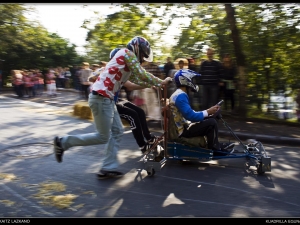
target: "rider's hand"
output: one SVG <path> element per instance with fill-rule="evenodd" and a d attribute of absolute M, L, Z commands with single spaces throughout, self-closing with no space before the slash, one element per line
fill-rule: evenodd
<path fill-rule="evenodd" d="M 211 115 L 216 113 L 220 108 L 220 106 L 219 105 L 215 105 L 215 106 L 210 107 L 212 108 L 207 109 L 208 116 L 209 115 Z"/>
<path fill-rule="evenodd" d="M 166 77 L 168 78 L 165 78 L 161 84 L 163 85 L 167 84 L 172 81 L 172 78 L 170 77 Z"/>

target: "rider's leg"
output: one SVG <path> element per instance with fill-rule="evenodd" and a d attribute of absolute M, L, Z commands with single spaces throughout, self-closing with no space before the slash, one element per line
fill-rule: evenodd
<path fill-rule="evenodd" d="M 139 122 L 140 122 L 143 135 L 146 139 L 147 141 L 151 139 L 152 137 L 152 136 L 149 130 L 147 123 L 145 111 L 143 109 L 128 101 L 123 105 L 133 110 L 137 113 L 139 118 Z"/>
<path fill-rule="evenodd" d="M 209 149 L 218 150 L 220 149 L 220 145 L 218 139 L 218 128 L 217 121 L 213 118 L 209 118 L 200 122 L 192 123 L 188 128 L 184 129 L 183 134 L 182 132 L 181 137 L 191 138 L 192 137 L 202 136 L 206 136 L 207 140 L 207 146 Z"/>
<path fill-rule="evenodd" d="M 146 143 L 144 137 L 143 132 L 138 113 L 134 110 L 128 107 L 124 104 L 125 102 L 124 100 L 124 102 L 120 102 L 116 103 L 116 106 L 121 118 L 126 120 L 129 124 L 131 128 L 133 135 L 139 147 L 143 147 Z M 126 103 L 128 102 L 127 100 Z"/>

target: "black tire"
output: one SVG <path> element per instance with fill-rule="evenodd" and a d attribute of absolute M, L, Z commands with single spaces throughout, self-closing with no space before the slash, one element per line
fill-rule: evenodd
<path fill-rule="evenodd" d="M 159 162 L 164 159 L 164 150 L 162 150 L 159 155 L 154 158 L 154 161 Z"/>
<path fill-rule="evenodd" d="M 163 158 L 164 157 L 158 156 L 154 158 L 155 163 L 156 162 L 160 162 Z"/>
<path fill-rule="evenodd" d="M 154 168 L 153 170 L 152 168 L 151 171 L 147 171 L 148 176 L 152 177 L 153 175 L 154 177 L 155 172 Z"/>

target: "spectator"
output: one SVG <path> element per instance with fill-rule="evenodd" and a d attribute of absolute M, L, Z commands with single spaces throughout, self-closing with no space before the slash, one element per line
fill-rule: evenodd
<path fill-rule="evenodd" d="M 31 76 L 31 80 L 33 84 L 32 91 L 33 97 L 36 97 L 38 94 L 39 82 L 38 78 L 37 69 L 33 69 L 35 70 L 31 70 L 32 74 Z"/>
<path fill-rule="evenodd" d="M 87 62 L 83 62 L 83 66 L 81 70 L 80 71 L 80 75 L 79 73 L 82 89 L 85 99 L 88 99 L 89 91 L 90 93 L 89 88 L 92 83 L 88 81 L 88 79 L 91 75 L 92 76 L 93 71 L 89 68 L 89 63 Z"/>
<path fill-rule="evenodd" d="M 179 69 L 184 69 L 184 61 L 182 60 L 181 59 L 178 63 Z"/>
<path fill-rule="evenodd" d="M 222 66 L 220 62 L 214 59 L 213 60 L 214 50 L 215 49 L 209 48 L 207 50 L 207 60 L 204 60 L 200 67 L 201 81 L 202 86 L 203 84 L 202 91 L 203 89 L 202 96 L 202 108 L 208 108 L 214 105 L 218 102 L 219 94 L 219 88 L 222 69 Z"/>
<path fill-rule="evenodd" d="M 39 96 L 43 95 L 44 89 L 44 78 L 43 73 L 39 70 L 37 70 L 38 86 L 38 91 L 37 91 Z"/>
<path fill-rule="evenodd" d="M 80 74 L 81 70 L 83 67 L 84 66 L 79 67 L 81 66 L 76 66 L 76 68 L 74 76 L 74 83 L 75 89 L 79 91 L 79 95 L 82 96 L 82 85 L 80 79 Z"/>
<path fill-rule="evenodd" d="M 227 110 L 227 106 L 229 101 L 230 101 L 230 106 L 231 112 L 234 111 L 235 104 L 235 100 L 234 96 L 235 90 L 236 80 L 235 82 L 236 73 L 237 71 L 235 66 L 233 63 L 231 58 L 229 54 L 225 54 L 222 61 L 223 70 L 222 75 L 222 80 L 224 84 L 225 85 L 219 87 L 225 87 L 222 89 L 224 92 L 224 104 L 225 110 Z"/>
<path fill-rule="evenodd" d="M 70 88 L 70 82 L 72 74 L 71 73 L 69 67 L 65 67 L 64 70 L 64 76 L 65 80 L 64 81 L 64 85 L 66 88 Z"/>
<path fill-rule="evenodd" d="M 74 89 L 80 91 L 81 87 L 81 84 L 79 78 L 79 72 L 81 68 L 80 67 L 76 65 L 77 66 L 72 67 L 71 73 L 72 75 L 73 85 Z"/>
<path fill-rule="evenodd" d="M 193 70 L 193 71 L 198 72 L 198 69 L 195 63 L 195 60 L 192 58 L 187 58 L 188 62 L 188 69 Z"/>
<path fill-rule="evenodd" d="M 94 74 L 100 67 L 100 65 L 98 64 L 92 64 L 92 70 Z"/>
<path fill-rule="evenodd" d="M 187 94 L 189 94 L 190 102 L 191 106 L 192 104 L 193 109 L 200 109 L 201 97 L 201 93 L 197 92 L 191 92 Z M 198 67 L 195 63 L 195 59 L 191 57 L 189 57 L 188 59 L 187 57 L 188 63 L 188 69 L 189 69 L 196 72 L 197 74 L 199 71 L 199 65 Z M 195 79 L 194 82 L 199 85 L 200 85 L 200 77 L 196 76 L 198 77 L 193 78 Z"/>
<path fill-rule="evenodd" d="M 18 70 L 13 70 L 11 71 L 12 77 L 12 81 L 14 88 L 15 92 L 19 98 L 22 98 L 24 95 L 24 88 L 23 75 L 22 71 Z"/>
<path fill-rule="evenodd" d="M 177 69 L 186 69 L 187 67 L 187 66 L 182 58 L 179 58 L 178 60 L 177 58 L 175 62 L 178 61 L 178 63 L 174 69 L 170 70 L 169 73 L 169 77 L 174 78 L 174 74 L 179 70 Z M 176 86 L 174 82 L 173 82 L 169 84 L 168 85 L 167 93 L 167 97 L 168 99 L 175 90 L 176 90 Z"/>
<path fill-rule="evenodd" d="M 175 65 L 174 64 L 171 60 L 171 57 L 167 57 L 167 63 L 165 63 L 164 68 L 165 77 L 168 77 L 169 75 L 170 70 L 175 69 Z"/>
<path fill-rule="evenodd" d="M 65 76 L 64 72 L 65 72 L 63 68 L 62 67 L 58 67 L 57 73 L 58 72 L 57 80 L 58 82 L 56 83 L 57 87 L 64 88 L 65 88 Z"/>
<path fill-rule="evenodd" d="M 51 69 L 49 69 L 46 74 L 46 82 L 47 92 L 48 96 L 56 96 L 56 80 L 55 71 Z"/>
<path fill-rule="evenodd" d="M 23 74 L 24 89 L 24 93 L 25 93 L 24 97 L 33 97 L 33 88 L 34 84 L 32 80 L 33 78 L 32 72 L 30 71 L 25 70 Z"/>
<path fill-rule="evenodd" d="M 104 61 L 100 61 L 100 68 L 105 68 L 107 64 L 108 63 Z"/>

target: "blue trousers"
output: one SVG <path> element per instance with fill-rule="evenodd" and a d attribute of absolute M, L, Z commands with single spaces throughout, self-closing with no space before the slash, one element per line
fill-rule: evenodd
<path fill-rule="evenodd" d="M 96 132 L 92 133 L 77 135 L 70 135 L 62 137 L 61 144 L 62 142 L 62 147 L 66 150 L 74 146 L 84 146 L 93 145 L 106 144 L 104 149 L 105 153 L 105 156 L 102 160 L 102 164 L 101 169 L 106 170 L 114 170 L 118 168 L 119 164 L 117 158 L 117 154 L 124 131 L 122 122 L 114 101 L 108 98 L 97 95 L 90 94 L 89 96 L 88 103 L 93 115 L 95 125 L 96 129 Z"/>

